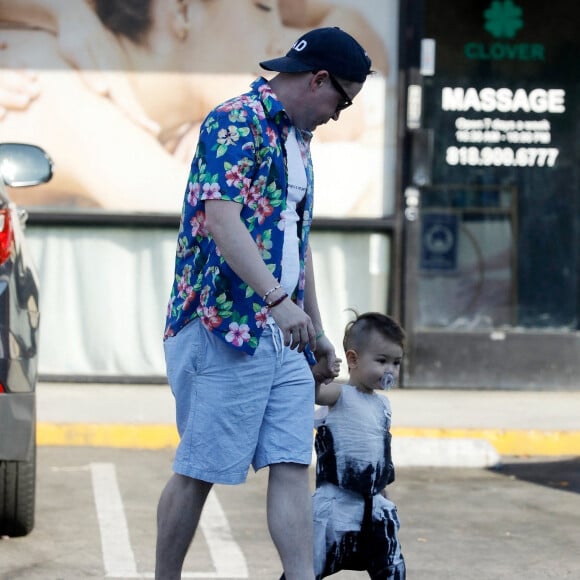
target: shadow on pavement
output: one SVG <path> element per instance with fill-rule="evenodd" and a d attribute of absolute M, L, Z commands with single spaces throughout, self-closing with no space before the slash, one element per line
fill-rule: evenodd
<path fill-rule="evenodd" d="M 491 471 L 520 480 L 545 486 L 551 488 L 574 493 L 580 493 L 580 457 L 572 457 L 574 458 L 538 461 L 537 459 L 525 459 L 525 460 L 514 458 L 514 462 L 506 462 L 490 469 Z"/>

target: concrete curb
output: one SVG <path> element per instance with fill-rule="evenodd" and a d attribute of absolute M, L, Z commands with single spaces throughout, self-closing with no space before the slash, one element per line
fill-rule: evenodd
<path fill-rule="evenodd" d="M 392 440 L 392 451 L 393 461 L 396 467 L 476 467 L 483 468 L 497 466 L 501 461 L 500 453 L 487 440 L 462 438 L 439 439 L 420 437 L 400 437 Z"/>
<path fill-rule="evenodd" d="M 411 466 L 489 467 L 497 464 L 502 456 L 580 456 L 580 431 L 501 430 L 497 429 L 454 429 L 410 428 L 393 428 L 393 458 L 397 466 Z M 175 426 L 166 424 L 104 424 L 39 422 L 37 426 L 37 443 L 41 446 L 86 446 L 143 449 L 171 449 L 177 447 L 178 437 Z"/>

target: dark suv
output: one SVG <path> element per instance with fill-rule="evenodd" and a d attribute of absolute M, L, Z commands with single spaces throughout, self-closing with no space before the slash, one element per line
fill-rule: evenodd
<path fill-rule="evenodd" d="M 0 143 L 0 536 L 22 536 L 28 534 L 34 526 L 36 453 L 35 425 L 36 411 L 37 351 L 39 319 L 37 276 L 25 243 L 24 229 L 28 214 L 25 210 L 16 206 L 10 199 L 5 185 L 16 187 L 32 186 L 49 181 L 52 175 L 52 162 L 42 149 L 29 144 Z"/>

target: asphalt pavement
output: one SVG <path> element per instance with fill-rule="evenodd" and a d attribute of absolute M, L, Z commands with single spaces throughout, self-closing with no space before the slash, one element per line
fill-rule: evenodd
<path fill-rule="evenodd" d="M 398 388 L 387 393 L 392 405 L 393 458 L 398 466 L 490 467 L 502 463 L 502 457 L 580 457 L 580 391 L 423 390 Z M 152 450 L 176 447 L 177 437 L 174 422 L 173 399 L 168 385 L 156 385 L 65 383 L 46 383 L 37 385 L 38 445 L 85 446 L 148 449 Z"/>
<path fill-rule="evenodd" d="M 393 409 L 393 453 L 397 476 L 388 493 L 397 505 L 401 521 L 401 540 L 410 578 L 414 580 L 575 580 L 580 577 L 580 419 L 580 392 L 436 391 L 397 389 L 389 393 Z M 21 538 L 0 538 L 0 580 L 150 579 L 154 576 L 155 510 L 160 493 L 170 473 L 174 447 L 177 442 L 172 395 L 167 385 L 56 384 L 42 382 L 38 387 L 38 469 L 36 525 L 31 535 Z M 238 580 L 269 580 L 280 577 L 281 565 L 268 533 L 265 509 L 267 470 L 251 472 L 244 486 L 216 486 L 186 561 L 184 578 Z M 336 580 L 354 580 L 366 574 L 359 572 L 340 572 Z"/>

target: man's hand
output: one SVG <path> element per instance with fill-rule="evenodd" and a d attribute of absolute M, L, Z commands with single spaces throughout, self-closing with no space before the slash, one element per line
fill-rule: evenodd
<path fill-rule="evenodd" d="M 324 334 L 316 342 L 314 354 L 318 363 L 311 368 L 317 383 L 327 384 L 331 382 L 338 376 L 340 369 L 341 359 L 336 357 L 334 346 Z"/>
<path fill-rule="evenodd" d="M 312 344 L 316 342 L 314 326 L 309 316 L 288 297 L 278 305 L 272 308 L 270 312 L 276 323 L 283 333 L 285 345 L 293 349 L 297 348 L 299 352 L 303 352 L 307 344 Z"/>

